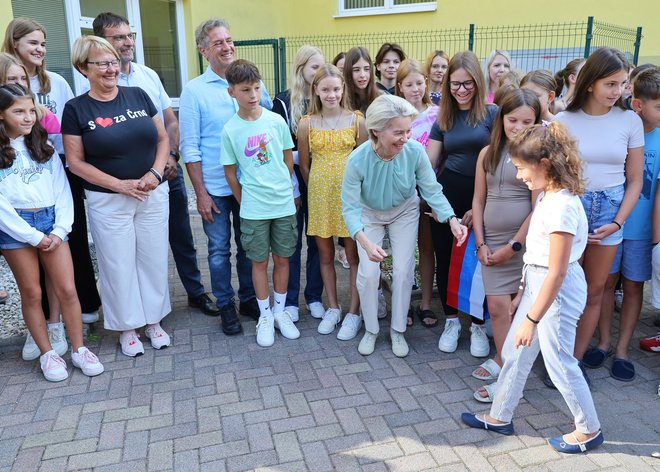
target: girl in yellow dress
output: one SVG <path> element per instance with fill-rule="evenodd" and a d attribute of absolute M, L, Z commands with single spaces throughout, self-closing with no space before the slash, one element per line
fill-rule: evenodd
<path fill-rule="evenodd" d="M 309 211 L 308 234 L 315 236 L 319 252 L 322 278 L 328 299 L 328 307 L 318 328 L 320 334 L 330 334 L 341 321 L 342 315 L 337 299 L 336 283 L 334 236 L 345 238 L 345 248 L 350 268 L 351 304 L 337 336 L 341 340 L 351 339 L 357 335 L 362 323 L 359 307 L 359 300 L 355 283 L 358 265 L 357 245 L 350 237 L 342 216 L 341 191 L 346 161 L 352 150 L 367 139 L 364 119 L 361 113 L 347 110 L 344 99 L 344 81 L 341 73 L 334 65 L 324 65 L 317 72 L 313 80 L 310 113 L 302 118 L 298 126 L 298 148 L 301 173 L 308 187 L 308 203 Z"/>

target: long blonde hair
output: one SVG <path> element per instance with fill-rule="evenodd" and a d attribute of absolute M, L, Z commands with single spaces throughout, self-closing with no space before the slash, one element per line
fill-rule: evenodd
<path fill-rule="evenodd" d="M 29 18 L 23 17 L 17 17 L 10 22 L 6 29 L 2 50 L 16 57 L 20 60 L 15 44 L 23 37 L 35 31 L 41 31 L 46 39 L 46 30 L 41 24 Z M 40 86 L 39 93 L 48 94 L 51 90 L 50 80 L 46 72 L 45 58 L 41 66 L 37 66 L 36 70 Z"/>
<path fill-rule="evenodd" d="M 290 79 L 289 90 L 290 88 L 290 127 L 293 134 L 297 134 L 297 130 L 299 122 L 302 117 L 307 111 L 308 101 L 311 97 L 305 94 L 305 90 L 306 84 L 302 72 L 308 61 L 313 57 L 318 55 L 324 58 L 323 52 L 317 47 L 310 45 L 303 45 L 297 52 L 293 62 L 293 70 Z M 313 93 L 310 85 L 309 90 L 309 94 Z"/>

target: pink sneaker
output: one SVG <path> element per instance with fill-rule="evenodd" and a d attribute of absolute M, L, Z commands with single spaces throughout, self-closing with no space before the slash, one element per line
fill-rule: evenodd
<path fill-rule="evenodd" d="M 132 357 L 136 357 L 140 355 L 144 354 L 144 348 L 142 343 L 139 339 L 139 337 L 135 331 L 131 330 L 132 331 L 125 331 L 120 334 L 119 342 L 120 342 L 122 353 L 127 356 Z"/>
<path fill-rule="evenodd" d="M 78 352 L 72 352 L 71 356 L 72 364 L 76 367 L 81 369 L 84 375 L 92 377 L 100 374 L 104 372 L 104 367 L 99 360 L 96 355 L 92 353 L 89 349 L 83 346 L 78 349 Z"/>
<path fill-rule="evenodd" d="M 152 325 L 148 325 L 145 331 L 145 336 L 150 339 L 152 347 L 155 349 L 159 349 L 168 347 L 171 341 L 169 336 L 162 328 L 159 323 Z"/>
<path fill-rule="evenodd" d="M 40 365 L 45 378 L 47 380 L 51 382 L 57 382 L 62 381 L 68 378 L 67 366 L 64 360 L 53 350 L 51 350 L 40 356 Z"/>

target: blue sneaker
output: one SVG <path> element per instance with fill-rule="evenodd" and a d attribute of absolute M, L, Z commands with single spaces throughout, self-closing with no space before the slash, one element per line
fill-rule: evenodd
<path fill-rule="evenodd" d="M 473 428 L 483 429 L 499 433 L 505 435 L 514 435 L 514 428 L 512 422 L 504 424 L 495 424 L 489 423 L 482 419 L 477 418 L 476 414 L 468 413 L 463 413 L 461 416 L 462 421 L 467 425 Z"/>
<path fill-rule="evenodd" d="M 556 450 L 559 452 L 571 454 L 582 453 L 595 448 L 602 444 L 604 441 L 604 437 L 601 430 L 597 435 L 586 441 L 582 442 L 578 441 L 574 434 L 572 434 L 573 438 L 576 442 L 575 444 L 565 443 L 563 436 L 560 436 L 548 439 L 548 443 Z"/>

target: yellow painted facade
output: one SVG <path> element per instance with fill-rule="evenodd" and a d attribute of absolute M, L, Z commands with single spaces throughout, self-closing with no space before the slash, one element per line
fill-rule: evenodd
<path fill-rule="evenodd" d="M 470 23 L 483 26 L 585 21 L 588 16 L 593 16 L 598 20 L 629 28 L 643 27 L 643 37 L 638 63 L 651 62 L 660 65 L 660 28 L 657 21 L 660 16 L 660 0 L 633 0 L 629 3 L 618 0 L 601 0 L 597 2 L 582 0 L 555 0 L 545 5 L 524 0 L 479 1 L 438 0 L 436 11 L 426 12 L 338 18 L 338 0 L 183 0 L 184 24 L 187 39 L 186 43 L 189 78 L 198 74 L 197 53 L 194 38 L 194 29 L 204 20 L 212 16 L 226 17 L 231 26 L 234 39 L 239 40 L 309 35 L 325 35 L 370 32 L 421 30 L 465 27 Z M 11 0 L 0 0 L 0 27 L 3 31 L 12 16 Z"/>

